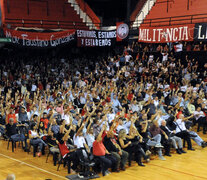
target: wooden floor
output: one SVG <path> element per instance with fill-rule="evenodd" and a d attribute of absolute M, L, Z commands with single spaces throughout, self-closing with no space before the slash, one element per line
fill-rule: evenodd
<path fill-rule="evenodd" d="M 135 163 L 125 171 L 118 173 L 113 173 L 105 177 L 101 177 L 100 179 L 120 180 L 120 179 L 127 180 L 133 180 L 137 179 L 142 180 L 207 180 L 207 146 L 204 150 L 193 142 L 193 146 L 197 151 L 187 151 L 187 153 L 181 155 L 175 154 L 171 157 L 166 157 L 167 161 L 161 161 L 156 158 L 146 165 L 146 167 L 138 167 Z M 60 171 L 57 171 L 57 167 L 53 166 L 52 161 L 52 156 L 49 157 L 48 163 L 45 162 L 46 158 L 45 156 L 40 157 L 33 157 L 31 153 L 29 154 L 23 152 L 21 148 L 17 148 L 15 152 L 11 152 L 11 148 L 8 150 L 6 149 L 7 145 L 7 141 L 0 140 L 0 180 L 4 180 L 8 173 L 15 173 L 17 180 L 50 180 L 48 179 L 57 180 L 66 179 L 65 177 L 67 173 L 66 169 L 61 166 Z M 207 135 L 200 134 L 202 138 L 207 141 Z"/>

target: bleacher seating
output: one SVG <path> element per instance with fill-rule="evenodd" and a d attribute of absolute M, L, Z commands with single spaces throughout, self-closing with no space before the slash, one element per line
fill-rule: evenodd
<path fill-rule="evenodd" d="M 11 28 L 20 27 L 35 27 L 49 29 L 59 28 L 66 29 L 90 29 L 84 21 L 67 0 L 43 0 L 45 1 L 39 0 L 3 0 L 2 6 L 4 14 L 2 18 L 3 25 L 7 26 L 9 24 Z M 87 4 L 87 12 L 93 20 L 99 27 L 100 22 L 99 18 L 93 12 Z"/>
<path fill-rule="evenodd" d="M 206 22 L 207 20 L 207 15 L 206 10 L 207 4 L 207 0 L 201 0 L 203 1 L 197 0 L 167 0 L 169 1 L 163 0 L 157 0 L 149 13 L 144 20 L 142 26 L 156 26 L 169 25 L 184 24 L 193 23 Z"/>
<path fill-rule="evenodd" d="M 83 12 L 84 12 L 89 16 L 93 23 L 96 27 L 98 30 L 100 27 L 100 20 L 88 5 L 88 4 L 83 1 L 85 0 L 76 0 L 76 1 Z"/>
<path fill-rule="evenodd" d="M 135 8 L 130 17 L 130 21 L 132 22 L 135 21 L 137 15 L 140 11 L 147 0 L 142 0 L 138 1 L 138 2 Z"/>

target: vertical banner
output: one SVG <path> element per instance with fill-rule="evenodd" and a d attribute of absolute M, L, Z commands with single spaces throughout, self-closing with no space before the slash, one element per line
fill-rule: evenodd
<path fill-rule="evenodd" d="M 117 22 L 116 25 L 117 32 L 117 36 L 116 41 L 121 41 L 127 38 L 129 33 L 129 27 L 126 23 L 122 22 Z"/>

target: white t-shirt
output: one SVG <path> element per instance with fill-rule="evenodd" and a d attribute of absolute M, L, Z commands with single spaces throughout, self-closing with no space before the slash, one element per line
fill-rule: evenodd
<path fill-rule="evenodd" d="M 31 92 L 32 90 L 33 92 L 37 90 L 37 86 L 34 84 L 32 84 Z"/>
<path fill-rule="evenodd" d="M 65 121 L 65 124 L 68 125 L 69 124 L 71 119 L 70 115 L 66 114 L 64 114 L 62 115 L 62 119 L 66 120 Z"/>
<path fill-rule="evenodd" d="M 33 130 L 30 131 L 31 137 L 36 137 L 38 135 L 36 131 L 31 131 Z"/>
<path fill-rule="evenodd" d="M 154 100 L 154 104 L 156 108 L 159 104 L 159 100 Z"/>
<path fill-rule="evenodd" d="M 194 111 L 194 113 L 193 113 L 196 120 L 197 120 L 201 117 L 205 117 L 205 116 L 203 112 L 204 111 L 197 112 L 199 111 Z"/>
<path fill-rule="evenodd" d="M 111 123 L 113 119 L 114 120 L 115 119 L 115 115 L 117 114 L 110 113 L 112 114 L 107 114 L 108 122 Z"/>
<path fill-rule="evenodd" d="M 163 62 L 167 61 L 168 59 L 168 54 L 166 53 L 162 53 L 163 56 L 162 61 Z"/>
<path fill-rule="evenodd" d="M 176 122 L 176 133 L 178 133 L 182 131 L 186 130 L 185 123 L 185 122 L 181 120 L 183 119 L 177 119 Z"/>
<path fill-rule="evenodd" d="M 149 62 L 152 63 L 154 59 L 154 55 L 149 55 Z"/>
<path fill-rule="evenodd" d="M 129 61 L 132 56 L 130 55 L 126 55 L 125 58 L 126 62 L 130 62 Z"/>
<path fill-rule="evenodd" d="M 188 91 L 187 90 L 187 85 L 183 86 L 181 86 L 180 90 L 184 92 Z"/>
<path fill-rule="evenodd" d="M 82 136 L 77 136 L 76 138 L 75 134 L 73 138 L 74 144 L 75 146 L 76 144 L 77 148 L 84 148 L 84 144 L 86 144 L 85 138 Z"/>
<path fill-rule="evenodd" d="M 93 147 L 93 143 L 95 140 L 95 139 L 94 135 L 87 133 L 86 133 L 85 137 L 87 141 L 87 143 L 89 147 L 89 148 Z"/>
<path fill-rule="evenodd" d="M 76 145 L 78 149 L 79 148 L 84 148 L 84 144 L 86 144 L 85 138 L 82 136 L 77 136 L 77 138 L 74 134 L 73 141 L 74 141 L 74 145 Z M 85 150 L 82 150 L 84 157 L 87 157 L 87 152 L 86 154 Z"/>
<path fill-rule="evenodd" d="M 183 44 L 177 44 L 176 47 L 176 52 L 180 52 L 183 51 Z"/>
<path fill-rule="evenodd" d="M 125 77 L 128 77 L 130 74 L 127 70 L 125 73 Z"/>

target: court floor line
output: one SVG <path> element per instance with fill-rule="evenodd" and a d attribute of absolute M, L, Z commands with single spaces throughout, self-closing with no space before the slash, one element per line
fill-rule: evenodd
<path fill-rule="evenodd" d="M 38 167 L 27 163 L 17 159 L 11 157 L 3 154 L 1 153 L 0 152 L 0 156 L 3 156 L 4 157 L 20 163 L 28 166 L 39 170 L 47 173 L 60 178 L 63 179 L 68 179 L 63 176 L 61 176 L 51 172 Z M 152 166 L 161 167 L 159 168 L 167 169 L 171 171 L 173 171 L 179 173 L 188 175 L 193 177 L 197 177 L 198 178 L 207 180 L 207 177 L 204 177 L 200 176 L 185 172 L 169 168 L 153 164 L 149 164 Z"/>
<path fill-rule="evenodd" d="M 185 172 L 173 169 L 161 166 L 152 164 L 149 165 L 154 166 L 169 170 L 179 173 L 188 175 L 194 177 L 207 180 L 207 177 L 204 177 L 200 176 Z"/>
<path fill-rule="evenodd" d="M 0 152 L 0 156 L 3 156 L 4 157 L 12 160 L 20 163 L 28 166 L 39 170 L 47 173 L 62 179 L 66 179 L 64 180 L 68 179 L 63 176 L 58 175 L 49 171 L 43 169 L 35 166 L 22 161 L 11 157 L 3 154 L 1 153 Z"/>

